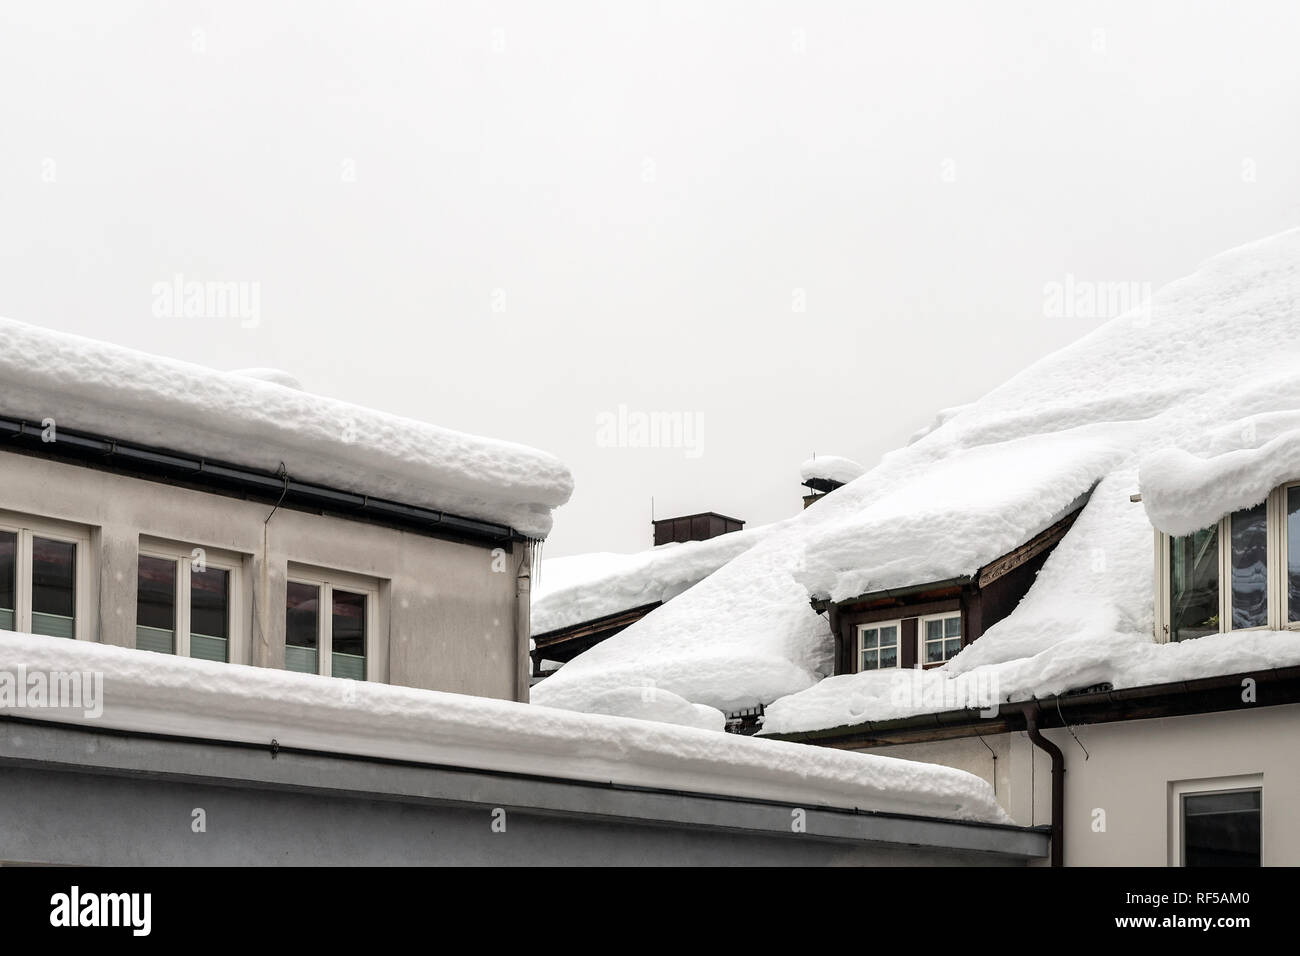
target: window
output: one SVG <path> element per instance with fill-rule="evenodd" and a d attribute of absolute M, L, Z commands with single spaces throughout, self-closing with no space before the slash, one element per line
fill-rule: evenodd
<path fill-rule="evenodd" d="M 1179 641 L 1218 632 L 1220 619 L 1218 526 L 1191 535 L 1175 538 L 1170 541 L 1170 577 L 1171 583 L 1170 640 Z"/>
<path fill-rule="evenodd" d="M 316 574 L 291 570 L 286 590 L 285 668 L 292 671 L 367 681 L 376 670 L 371 649 L 377 612 L 378 590 L 376 582 L 348 575 L 326 572 Z"/>
<path fill-rule="evenodd" d="M 922 618 L 920 629 L 921 651 L 919 658 L 925 666 L 942 663 L 952 658 L 961 650 L 962 644 L 961 614 L 946 615 Z"/>
<path fill-rule="evenodd" d="M 12 515 L 0 517 L 0 629 L 57 637 L 72 638 L 88 636 L 85 580 L 89 579 L 89 534 L 84 529 L 58 522 Z"/>
<path fill-rule="evenodd" d="M 858 629 L 859 647 L 859 671 L 884 669 L 897 667 L 899 663 L 899 642 L 901 621 L 891 621 L 860 625 Z"/>
<path fill-rule="evenodd" d="M 1158 535 L 1158 575 L 1157 628 L 1161 638 L 1178 641 L 1226 631 L 1265 628 L 1300 627 L 1300 482 L 1277 489 L 1263 503 L 1228 515 L 1211 527 L 1180 537 Z"/>
<path fill-rule="evenodd" d="M 232 659 L 233 627 L 242 563 L 240 556 L 226 552 L 150 541 L 142 542 L 138 562 L 136 648 L 227 663 Z"/>
<path fill-rule="evenodd" d="M 1234 630 L 1267 626 L 1268 616 L 1267 553 L 1267 503 L 1262 503 L 1254 508 L 1232 514 L 1228 520 L 1230 539 L 1229 567 L 1231 593 L 1230 597 L 1231 625 Z"/>
<path fill-rule="evenodd" d="M 1171 808 L 1173 840 L 1171 859 L 1173 865 L 1192 867 L 1259 866 L 1262 860 L 1262 776 L 1183 782 L 1172 785 L 1173 804 Z"/>

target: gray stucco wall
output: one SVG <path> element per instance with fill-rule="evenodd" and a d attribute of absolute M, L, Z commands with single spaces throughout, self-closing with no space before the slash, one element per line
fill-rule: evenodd
<path fill-rule="evenodd" d="M 373 659 L 381 664 L 371 679 L 410 686 L 505 699 L 526 699 L 526 681 L 520 686 L 519 674 L 527 669 L 527 633 L 518 634 L 514 575 L 527 550 L 518 546 L 495 565 L 490 548 L 443 540 L 366 523 L 279 508 L 268 523 L 271 506 L 20 454 L 0 452 L 0 509 L 77 524 L 91 530 L 92 599 L 87 613 L 90 638 L 130 648 L 135 644 L 137 554 L 142 536 L 237 553 L 242 560 L 242 601 L 231 613 L 238 618 L 240 637 L 231 647 L 231 661 L 270 667 L 284 666 L 285 582 L 291 562 L 345 572 L 377 580 L 380 590 Z"/>

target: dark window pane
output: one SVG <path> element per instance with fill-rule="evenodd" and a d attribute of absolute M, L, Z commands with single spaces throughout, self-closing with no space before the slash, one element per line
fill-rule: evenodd
<path fill-rule="evenodd" d="M 1218 525 L 1188 536 L 1170 538 L 1170 580 L 1171 586 L 1170 639 L 1177 641 L 1219 632 Z"/>
<path fill-rule="evenodd" d="M 1300 486 L 1288 488 L 1287 495 L 1287 510 L 1288 598 L 1288 622 L 1300 622 Z"/>
<path fill-rule="evenodd" d="M 1231 538 L 1231 578 L 1232 628 L 1247 628 L 1267 625 L 1267 588 L 1266 505 L 1262 503 L 1252 509 L 1234 513 L 1230 518 Z"/>
<path fill-rule="evenodd" d="M 191 615 L 190 632 L 195 634 L 224 639 L 228 637 L 229 571 L 210 568 L 202 572 L 191 568 Z"/>
<path fill-rule="evenodd" d="M 365 653 L 366 621 L 366 596 L 362 594 L 333 590 L 332 649 L 333 653 L 364 657 Z"/>
<path fill-rule="evenodd" d="M 228 661 L 229 601 L 229 571 L 211 568 L 200 571 L 191 566 L 191 612 L 189 654 L 193 658 L 223 662 Z"/>
<path fill-rule="evenodd" d="M 35 537 L 33 541 L 32 633 L 72 638 L 75 632 L 75 566 L 76 544 Z"/>
<path fill-rule="evenodd" d="M 174 654 L 175 608 L 177 565 L 176 560 L 140 555 L 138 561 L 136 648 Z"/>
<path fill-rule="evenodd" d="M 1261 794 L 1257 789 L 1214 794 L 1188 794 L 1183 796 L 1183 820 L 1184 864 L 1188 866 L 1258 866 L 1261 862 Z"/>
<path fill-rule="evenodd" d="M 0 630 L 11 630 L 15 629 L 16 565 L 17 534 L 12 532 L 0 532 Z"/>
<path fill-rule="evenodd" d="M 315 649 L 318 641 L 319 588 L 314 585 L 288 582 L 286 596 L 287 602 L 286 645 L 293 647 Z"/>
<path fill-rule="evenodd" d="M 175 622 L 176 560 L 141 555 L 138 562 L 137 623 L 142 626 L 167 630 L 174 630 Z"/>

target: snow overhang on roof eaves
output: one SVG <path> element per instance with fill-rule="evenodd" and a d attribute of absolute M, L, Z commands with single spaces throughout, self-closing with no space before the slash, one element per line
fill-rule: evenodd
<path fill-rule="evenodd" d="M 1096 487 L 1096 482 L 1085 493 L 1079 496 L 1045 528 L 1014 549 L 987 562 L 973 573 L 936 581 L 866 592 L 840 601 L 833 601 L 821 597 L 812 599 L 811 606 L 820 614 L 832 606 L 843 607 L 865 601 L 909 596 L 930 591 L 964 587 L 974 582 L 981 588 L 1045 549 L 1055 546 L 1078 518 Z M 1022 552 L 1020 560 L 999 568 L 1002 564 Z M 996 569 L 998 574 L 989 574 Z"/>
<path fill-rule="evenodd" d="M 1036 707 L 1041 711 L 1038 722 L 1041 729 L 1067 726 L 1252 709 L 1257 707 L 1300 703 L 1300 665 L 1151 685 L 1122 688 L 1086 688 L 1057 695 L 999 703 L 996 715 L 987 716 L 978 708 L 963 708 L 807 731 L 758 735 L 768 739 L 817 744 L 858 743 L 869 747 L 977 736 L 1025 730 L 1025 710 Z M 1270 688 L 1269 694 L 1244 702 L 1241 691 L 1245 679 Z"/>
<path fill-rule="evenodd" d="M 246 467 L 189 455 L 176 450 L 153 448 L 104 436 L 59 427 L 56 441 L 48 442 L 42 439 L 43 427 L 22 420 L 0 416 L 0 436 L 25 452 L 77 463 L 89 467 L 124 471 L 155 480 L 174 479 L 218 494 L 237 490 L 257 499 L 291 508 L 309 505 L 359 521 L 398 526 L 440 537 L 497 546 L 530 539 L 511 527 L 296 480 L 287 474 L 278 475 Z"/>
<path fill-rule="evenodd" d="M 275 474 L 283 461 L 295 480 L 511 527 L 533 539 L 545 538 L 553 528 L 553 511 L 571 498 L 573 474 L 554 455 L 524 445 L 469 433 L 302 390 L 262 378 L 212 368 L 0 317 L 0 414 L 95 435 L 108 435 L 149 448 L 180 449 L 213 462 L 229 462 L 257 472 Z"/>

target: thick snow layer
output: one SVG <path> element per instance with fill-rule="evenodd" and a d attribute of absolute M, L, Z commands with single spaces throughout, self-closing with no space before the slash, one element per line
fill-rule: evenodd
<path fill-rule="evenodd" d="M 808 804 L 1009 824 L 987 783 L 966 772 L 912 761 L 789 744 L 649 721 L 574 713 L 518 703 L 183 658 L 80 641 L 0 632 L 0 675 L 72 673 L 103 673 L 102 715 L 89 718 L 82 709 L 5 708 L 6 712 L 115 729 L 232 741 L 269 743 L 273 738 L 282 746 L 506 772 Z"/>
<path fill-rule="evenodd" d="M 1300 409 L 1248 417 L 1198 439 L 1193 448 L 1167 448 L 1154 452 L 1141 463 L 1140 488 L 1147 515 L 1155 527 L 1172 535 L 1185 535 L 1209 526 L 1228 513 L 1261 504 L 1273 488 L 1300 476 Z"/>
<path fill-rule="evenodd" d="M 1131 688 L 1300 665 L 1300 632 L 1249 631 L 1236 634 L 1220 634 L 1185 642 L 1158 644 L 1133 632 L 1071 637 L 1054 644 L 1038 654 L 997 665 L 986 665 L 958 674 L 945 669 L 877 671 L 831 677 L 812 688 L 776 701 L 767 709 L 761 734 L 778 734 L 855 725 L 867 720 L 880 721 L 971 706 L 991 712 L 994 704 L 1025 701 L 1108 683 L 1118 687 Z"/>
<path fill-rule="evenodd" d="M 801 467 L 801 479 L 805 482 L 815 479 L 825 479 L 846 484 L 865 474 L 866 470 L 862 465 L 850 459 L 836 456 L 821 456 L 806 460 Z"/>
<path fill-rule="evenodd" d="M 654 687 L 633 688 L 627 687 L 609 691 L 596 697 L 586 712 L 655 721 L 719 732 L 725 731 L 726 716 L 720 710 L 701 704 L 692 704 L 679 696 Z"/>
<path fill-rule="evenodd" d="M 1100 428 L 1094 434 L 1040 435 L 957 451 L 911 479 L 902 482 L 855 513 L 806 538 L 804 567 L 794 575 L 815 596 L 840 601 L 873 591 L 964 576 L 1019 546 L 1060 519 L 1123 455 L 1123 449 Z"/>
<path fill-rule="evenodd" d="M 1126 640 L 1147 653 L 1153 640 L 1153 533 L 1143 506 L 1128 500 L 1138 489 L 1138 463 L 1169 447 L 1207 453 L 1206 436 L 1240 429 L 1243 418 L 1255 422 L 1257 439 L 1242 443 L 1280 467 L 1251 464 L 1248 497 L 1258 501 L 1273 478 L 1298 477 L 1284 460 L 1289 417 L 1300 407 L 1300 229 L 1215 256 L 1198 271 L 1159 290 L 1147 307 L 1125 314 L 1026 369 L 979 400 L 957 410 L 909 445 L 885 456 L 875 468 L 790 520 L 677 599 L 572 662 L 548 681 L 547 704 L 582 709 L 595 690 L 647 681 L 692 701 L 730 710 L 802 692 L 830 673 L 832 638 L 827 622 L 808 605 L 811 595 L 852 596 L 872 588 L 921 583 L 966 573 L 1033 536 L 1096 481 L 1086 505 L 1018 608 L 937 672 L 947 677 L 985 666 L 1021 667 L 1023 688 L 1050 688 L 1043 652 L 1068 641 L 1115 651 L 1114 684 L 1125 685 Z M 1233 647 L 1247 655 L 1257 638 L 1236 634 L 1224 640 L 1225 657 L 1208 665 L 1234 672 Z M 1241 503 L 1220 488 L 1206 514 L 1194 514 L 1192 524 Z M 783 729 L 813 729 L 822 718 L 783 718 Z M 1193 487 L 1184 469 L 1173 469 L 1172 487 Z M 859 720 L 881 719 L 889 712 L 869 703 Z M 1230 455 L 1218 480 L 1237 479 Z M 846 686 L 839 678 L 809 696 Z"/>
<path fill-rule="evenodd" d="M 665 544 L 639 553 L 595 553 L 547 559 L 542 563 L 540 582 L 533 592 L 531 630 L 537 635 L 631 609 L 671 600 L 759 541 L 768 531 L 764 526 L 721 535 L 705 541 Z"/>
<path fill-rule="evenodd" d="M 972 403 L 948 407 L 937 412 L 931 423 L 919 429 L 908 438 L 906 444 L 911 445 L 918 441 L 969 407 Z"/>
<path fill-rule="evenodd" d="M 261 367 L 238 369 L 233 371 L 234 374 L 269 382 L 300 391 L 304 390 L 301 382 L 297 377 L 286 371 L 274 368 Z"/>
<path fill-rule="evenodd" d="M 544 537 L 552 526 L 551 510 L 569 500 L 573 482 L 566 467 L 551 455 L 513 443 L 477 437 L 293 389 L 260 377 L 221 371 L 0 318 L 0 414 L 37 421 L 52 417 L 60 427 L 93 432 L 271 471 L 283 463 L 292 478 L 508 525 L 528 536 Z"/>

